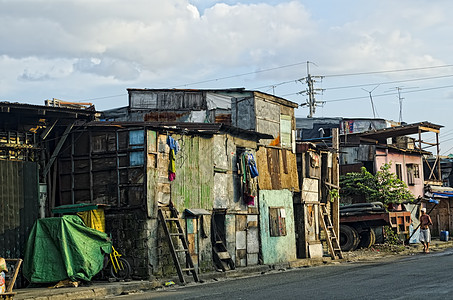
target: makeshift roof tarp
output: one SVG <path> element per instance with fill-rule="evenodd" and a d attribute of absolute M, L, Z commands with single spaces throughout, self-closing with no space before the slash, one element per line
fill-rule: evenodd
<path fill-rule="evenodd" d="M 66 216 L 55 218 L 46 218 L 37 220 L 31 231 L 26 247 L 23 272 L 25 277 L 32 283 L 52 283 L 67 279 L 74 281 L 82 280 L 88 281 L 102 269 L 105 253 L 110 253 L 112 248 L 111 241 L 106 234 L 86 226 L 80 217 L 73 215 L 66 215 Z"/>
<path fill-rule="evenodd" d="M 437 186 L 432 185 L 430 186 L 429 187 L 429 192 L 425 194 L 432 197 L 442 198 L 447 197 L 447 198 L 452 197 L 453 197 L 453 188 L 449 187 Z"/>

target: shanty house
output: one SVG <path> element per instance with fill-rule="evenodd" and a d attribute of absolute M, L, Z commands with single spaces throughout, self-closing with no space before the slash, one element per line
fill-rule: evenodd
<path fill-rule="evenodd" d="M 38 219 L 49 215 L 49 209 L 55 199 L 54 189 L 57 181 L 55 159 L 68 135 L 74 128 L 94 119 L 96 114 L 92 107 L 71 107 L 58 107 L 5 102 L 0 102 L 0 238 L 1 242 L 0 257 L 11 258 L 24 258 L 25 245 L 34 222 Z"/>
<path fill-rule="evenodd" d="M 292 199 L 292 193 L 299 190 L 295 153 L 295 123 L 294 110 L 298 105 L 285 99 L 257 91 L 252 91 L 241 89 L 206 90 L 196 90 L 184 89 L 180 90 L 156 89 L 128 89 L 129 97 L 129 107 L 104 112 L 103 118 L 107 120 L 116 121 L 192 122 L 220 123 L 229 124 L 233 127 L 270 135 L 269 139 L 260 139 L 256 156 L 258 172 L 263 175 L 258 176 L 259 192 L 258 198 L 260 225 L 262 262 L 267 263 L 273 263 L 291 260 L 296 258 L 295 235 Z M 249 244 L 247 236 L 251 235 L 254 231 L 249 228 L 259 221 L 252 218 L 246 222 L 242 220 L 241 227 L 245 228 L 242 233 L 237 234 L 243 245 Z M 243 250 L 239 265 L 245 265 L 247 260 L 256 262 L 256 255 L 246 257 Z"/>
<path fill-rule="evenodd" d="M 427 144 L 436 146 L 436 144 L 424 142 L 422 138 L 422 133 L 433 133 L 437 136 L 442 126 L 426 122 L 416 123 L 386 128 L 379 130 L 373 130 L 355 134 L 343 135 L 341 137 L 340 173 L 344 174 L 350 172 L 359 171 L 362 166 L 372 173 L 378 171 L 381 166 L 386 163 L 391 163 L 391 170 L 396 176 L 407 184 L 409 189 L 415 197 L 422 197 L 424 193 L 424 188 L 423 161 L 427 155 L 432 154 L 421 147 Z M 413 138 L 409 135 L 417 135 Z"/>

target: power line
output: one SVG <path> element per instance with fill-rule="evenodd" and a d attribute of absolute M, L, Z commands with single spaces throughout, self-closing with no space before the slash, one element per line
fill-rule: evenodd
<path fill-rule="evenodd" d="M 453 74 L 450 75 L 446 75 L 429 77 L 411 79 L 403 80 L 390 81 L 378 83 L 373 83 L 354 85 L 346 86 L 332 87 L 328 87 L 324 89 L 326 90 L 345 89 L 350 88 L 363 87 L 373 85 L 381 85 L 399 83 L 403 83 L 407 82 L 418 81 L 436 79 L 444 78 L 453 77 Z"/>
<path fill-rule="evenodd" d="M 453 77 L 453 74 L 446 75 L 427 77 L 409 79 L 401 80 L 389 81 L 370 83 L 361 84 L 355 85 L 340 86 L 328 87 L 322 89 L 325 91 L 354 88 L 360 88 L 369 86 L 382 85 L 400 83 L 419 81 L 437 79 Z M 253 89 L 258 90 L 266 88 L 278 87 L 278 86 L 290 83 L 294 83 L 304 79 L 297 79 L 286 81 L 281 82 L 264 86 L 252 88 Z M 282 95 L 282 97 L 299 94 L 297 93 L 288 94 Z"/>
<path fill-rule="evenodd" d="M 447 86 L 432 87 L 430 88 L 420 89 L 409 91 L 404 92 L 407 93 L 411 93 L 427 91 L 440 89 L 449 88 L 453 88 L 453 85 L 445 85 Z M 324 102 L 334 102 L 345 101 L 362 99 L 366 99 L 370 98 L 365 96 L 361 96 L 359 97 L 355 97 L 345 98 L 330 100 L 324 100 Z M 379 97 L 393 95 L 397 95 L 397 93 L 388 93 L 384 94 L 375 95 L 372 97 Z"/>
<path fill-rule="evenodd" d="M 287 65 L 272 68 L 251 72 L 234 75 L 212 79 L 196 82 L 181 85 L 175 86 L 173 87 L 175 88 L 180 87 L 205 83 L 217 81 L 234 78 L 249 75 L 261 73 L 280 69 L 297 66 L 307 63 L 305 62 L 301 62 L 299 63 L 298 63 Z"/>
<path fill-rule="evenodd" d="M 450 148 L 447 150 L 442 152 L 444 155 L 448 153 L 447 152 L 451 151 L 453 148 L 452 146 L 451 148 Z"/>
<path fill-rule="evenodd" d="M 179 87 L 199 84 L 218 81 L 228 79 L 249 75 L 261 73 L 306 64 L 306 61 L 292 64 L 280 66 L 272 68 L 239 74 L 200 81 L 176 86 L 173 88 Z M 433 69 L 453 67 L 452 63 L 447 65 L 443 65 L 427 67 L 413 68 L 391 70 L 375 71 L 353 73 L 335 74 L 326 75 L 321 77 L 334 77 L 349 76 L 362 75 L 386 73 L 402 72 L 409 71 Z M 386 84 L 433 79 L 453 77 L 453 75 L 446 75 L 442 76 L 438 76 L 404 80 L 392 81 L 377 83 L 363 84 L 357 85 L 326 88 L 322 90 L 342 89 L 366 86 L 380 84 Z M 94 98 L 90 98 L 82 100 L 75 100 L 80 102 L 87 101 L 93 101 L 124 96 L 128 94 L 116 94 L 118 95 L 113 95 Z M 281 85 L 295 82 L 305 79 L 295 79 L 256 88 L 254 89 L 268 88 L 274 88 Z M 349 100 L 360 99 L 365 97 L 356 97 L 354 98 L 350 98 L 331 100 L 326 100 L 326 102 L 332 102 Z M 435 88 L 418 90 L 421 91 L 425 91 L 433 89 L 452 87 L 450 86 L 444 86 Z M 283 97 L 300 94 L 298 93 L 292 93 L 281 96 Z M 377 97 L 382 95 L 376 95 Z"/>
<path fill-rule="evenodd" d="M 453 64 L 448 64 L 450 65 L 445 65 L 426 67 L 413 68 L 401 69 L 390 70 L 376 71 L 362 72 L 354 73 L 334 74 L 328 75 L 323 76 L 325 77 L 339 77 L 348 76 L 365 75 L 376 74 L 389 73 L 404 72 L 409 71 L 424 70 L 442 68 L 453 67 Z"/>
<path fill-rule="evenodd" d="M 83 100 L 75 100 L 75 102 L 92 101 L 100 100 L 109 98 L 113 98 L 121 96 L 125 96 L 129 94 L 121 94 L 106 96 L 94 98 L 90 98 Z"/>

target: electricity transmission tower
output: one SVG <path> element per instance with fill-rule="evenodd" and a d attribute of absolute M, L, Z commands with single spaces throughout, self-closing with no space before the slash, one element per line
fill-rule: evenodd
<path fill-rule="evenodd" d="M 315 113 L 316 109 L 316 107 L 325 103 L 324 101 L 316 101 L 315 96 L 318 92 L 322 92 L 324 90 L 322 89 L 318 89 L 314 88 L 314 83 L 317 81 L 314 79 L 322 79 L 322 76 L 311 76 L 309 69 L 309 61 L 307 61 L 307 77 L 301 79 L 298 81 L 305 81 L 309 88 L 304 91 L 301 91 L 300 94 L 304 94 L 308 96 L 308 98 L 305 103 L 304 103 L 299 106 L 308 106 L 309 110 L 308 118 L 312 118 Z"/>

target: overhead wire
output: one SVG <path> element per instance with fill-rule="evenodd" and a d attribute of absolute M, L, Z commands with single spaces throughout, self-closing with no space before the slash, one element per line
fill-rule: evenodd
<path fill-rule="evenodd" d="M 427 80 L 444 78 L 453 77 L 453 73 L 448 75 L 436 76 L 430 77 L 418 78 L 402 80 L 388 81 L 387 82 L 373 83 L 355 85 L 345 86 L 331 87 L 327 87 L 323 89 L 327 90 L 343 89 L 361 87 L 375 85 L 381 85 L 399 83 L 409 82 Z"/>
<path fill-rule="evenodd" d="M 413 71 L 453 67 L 453 64 L 446 64 L 448 65 L 443 65 L 427 67 L 412 68 L 388 70 L 362 72 L 352 73 L 334 74 L 324 75 L 321 77 L 339 77 L 348 76 L 365 75 L 389 73 Z M 212 82 L 255 74 L 301 65 L 306 64 L 306 61 L 260 70 L 222 77 L 195 82 L 174 86 L 173 88 Z M 453 75 L 444 75 L 442 76 L 438 76 L 392 81 L 383 82 L 379 84 L 386 84 L 407 82 L 414 81 L 426 80 L 453 77 Z M 294 79 L 255 88 L 257 90 L 265 88 L 274 88 L 278 86 L 290 83 L 295 83 L 304 78 Z M 126 96 L 128 94 L 118 94 L 116 95 L 112 95 L 86 99 L 82 100 L 76 100 L 77 102 L 90 101 L 94 101 L 122 96 Z M 359 87 L 377 84 L 378 83 L 371 83 L 369 84 L 365 84 L 324 88 L 324 90 L 344 89 L 349 88 Z M 343 99 L 336 99 L 334 100 L 326 100 L 330 102 L 343 101 Z M 292 93 L 281 96 L 283 97 L 292 95 L 296 95 L 299 93 Z M 356 97 L 357 99 L 366 98 L 368 97 Z M 346 98 L 345 100 L 354 100 L 351 98 Z M 441 88 L 452 87 L 450 86 L 446 86 Z M 429 88 L 424 90 L 430 90 Z M 405 92 L 409 94 L 409 91 Z"/>
<path fill-rule="evenodd" d="M 250 75 L 266 72 L 285 68 L 306 64 L 306 61 L 297 63 L 277 67 L 250 72 L 239 74 L 228 76 L 212 79 L 205 80 L 196 82 L 174 86 L 174 88 L 179 87 L 187 86 L 189 85 L 193 85 L 211 82 L 223 80 L 228 79 Z"/>
<path fill-rule="evenodd" d="M 444 68 L 453 67 L 453 64 L 449 64 L 447 65 L 443 65 L 427 67 L 412 68 L 400 69 L 390 70 L 374 71 L 364 72 L 350 73 L 338 74 L 324 75 L 324 77 L 339 77 L 348 76 L 367 75 L 374 74 L 391 73 L 402 72 L 411 71 L 424 70 L 433 69 Z"/>

